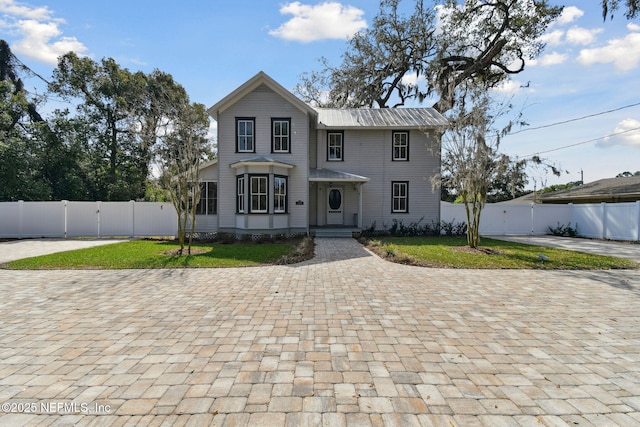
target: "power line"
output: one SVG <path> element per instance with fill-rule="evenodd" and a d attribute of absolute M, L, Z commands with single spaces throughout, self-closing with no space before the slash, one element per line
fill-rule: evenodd
<path fill-rule="evenodd" d="M 515 135 L 523 132 L 547 128 L 577 121 L 606 114 L 637 106 L 640 105 L 640 102 L 636 103 L 627 105 L 617 108 L 588 115 L 566 120 L 545 125 L 522 129 L 514 132 L 509 133 L 508 135 Z"/>
<path fill-rule="evenodd" d="M 601 137 L 593 139 L 572 144 L 564 146 L 549 150 L 543 151 L 538 152 L 521 157 L 525 158 L 532 157 L 540 154 L 544 154 L 557 151 L 564 149 L 586 144 L 597 141 L 607 138 L 620 135 L 631 132 L 640 130 L 640 127 L 636 127 L 628 130 L 618 132 Z"/>

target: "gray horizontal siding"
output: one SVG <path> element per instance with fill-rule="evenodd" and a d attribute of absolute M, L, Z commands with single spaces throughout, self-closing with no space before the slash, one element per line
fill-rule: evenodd
<path fill-rule="evenodd" d="M 294 168 L 286 170 L 288 177 L 289 227 L 306 227 L 308 215 L 308 154 L 309 123 L 307 113 L 300 110 L 268 88 L 262 85 L 219 114 L 218 127 L 218 158 L 220 171 L 219 194 L 223 195 L 219 200 L 220 228 L 236 228 L 236 174 L 240 171 L 229 167 L 229 165 L 251 157 L 264 156 L 290 164 L 295 164 Z M 291 118 L 291 154 L 271 153 L 271 118 Z M 236 153 L 235 117 L 255 117 L 255 153 Z M 273 198 L 273 189 L 270 187 L 270 197 Z M 295 205 L 298 200 L 303 201 L 302 205 Z M 254 169 L 250 166 L 247 172 L 252 173 Z"/>
<path fill-rule="evenodd" d="M 392 130 L 344 130 L 344 161 L 335 162 L 326 160 L 326 131 L 321 129 L 318 133 L 318 167 L 347 172 L 368 177 L 370 181 L 363 185 L 363 226 L 367 227 L 376 222 L 377 227 L 390 226 L 394 219 L 402 220 L 404 224 L 417 221 L 423 218 L 423 222 L 439 221 L 440 191 L 432 189 L 430 178 L 439 171 L 440 163 L 436 140 L 433 133 L 427 134 L 417 130 L 410 130 L 410 144 L 409 161 L 392 161 Z M 409 181 L 409 213 L 391 213 L 391 185 L 392 181 Z"/>

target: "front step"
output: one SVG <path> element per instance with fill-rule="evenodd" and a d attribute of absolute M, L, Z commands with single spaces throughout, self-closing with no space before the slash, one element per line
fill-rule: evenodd
<path fill-rule="evenodd" d="M 315 237 L 339 238 L 351 238 L 353 235 L 353 231 L 350 229 L 316 229 L 312 231 L 315 233 Z"/>

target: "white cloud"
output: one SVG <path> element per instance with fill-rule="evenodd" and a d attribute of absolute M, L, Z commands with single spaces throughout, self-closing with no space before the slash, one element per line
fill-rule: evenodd
<path fill-rule="evenodd" d="M 280 13 L 284 15 L 294 15 L 291 19 L 276 29 L 269 32 L 270 35 L 287 40 L 308 42 L 325 39 L 345 39 L 354 35 L 357 31 L 366 28 L 367 24 L 363 17 L 365 11 L 351 6 L 345 6 L 337 2 L 325 2 L 314 6 L 306 5 L 296 1 L 296 2 L 286 4 L 280 8 Z"/>
<path fill-rule="evenodd" d="M 626 25 L 628 30 L 633 32 L 634 31 L 640 31 L 640 25 L 638 25 L 634 23 L 630 23 Z"/>
<path fill-rule="evenodd" d="M 637 67 L 640 63 L 640 33 L 630 33 L 623 38 L 610 40 L 606 46 L 592 49 L 582 49 L 577 59 L 581 64 L 589 66 L 598 63 L 613 63 L 617 70 L 625 72 L 629 71 Z"/>
<path fill-rule="evenodd" d="M 581 45 L 588 45 L 594 42 L 597 34 L 603 31 L 600 29 L 588 29 L 575 26 L 566 31 L 566 41 L 572 44 Z"/>
<path fill-rule="evenodd" d="M 523 87 L 522 83 L 516 80 L 509 79 L 501 83 L 499 86 L 492 88 L 493 92 L 504 95 L 513 95 L 519 92 Z"/>
<path fill-rule="evenodd" d="M 55 18 L 52 11 L 46 7 L 32 7 L 21 4 L 13 0 L 0 0 L 0 12 L 4 14 L 4 19 L 1 26 L 19 38 L 11 42 L 11 48 L 16 54 L 53 65 L 57 64 L 57 58 L 70 51 L 81 54 L 87 50 L 86 46 L 74 37 L 63 37 L 60 27 L 65 21 L 59 18 Z"/>
<path fill-rule="evenodd" d="M 620 122 L 613 132 L 613 134 L 619 134 L 614 136 L 606 138 L 601 142 L 600 141 L 597 145 L 601 147 L 609 147 L 618 145 L 635 147 L 640 148 L 640 121 L 629 118 Z"/>
<path fill-rule="evenodd" d="M 555 46 L 560 45 L 562 41 L 562 37 L 564 36 L 564 31 L 560 30 L 556 30 L 546 33 L 540 37 L 540 41 L 548 45 Z"/>
<path fill-rule="evenodd" d="M 426 80 L 424 76 L 425 75 L 418 76 L 417 72 L 414 72 L 403 76 L 402 80 L 401 81 L 402 84 L 408 86 L 416 86 L 420 84 L 420 82 L 424 82 Z"/>
<path fill-rule="evenodd" d="M 52 12 L 46 7 L 31 7 L 17 3 L 13 0 L 0 0 L 0 12 L 17 18 L 23 18 L 39 20 L 54 20 Z M 57 22 L 65 22 L 62 20 L 58 19 Z"/>
<path fill-rule="evenodd" d="M 584 15 L 584 12 L 576 6 L 569 6 L 564 8 L 562 13 L 557 20 L 558 24 L 563 25 L 570 23 Z"/>
<path fill-rule="evenodd" d="M 561 64 L 565 62 L 567 58 L 567 54 L 562 54 L 554 51 L 554 52 L 542 56 L 534 60 L 528 61 L 528 65 L 533 66 L 543 66 L 543 67 Z"/>
<path fill-rule="evenodd" d="M 33 20 L 21 20 L 16 23 L 16 27 L 22 35 L 24 37 L 13 44 L 12 49 L 19 54 L 43 62 L 55 65 L 58 57 L 70 51 L 73 51 L 80 54 L 86 51 L 86 47 L 74 37 L 62 37 L 57 24 L 53 22 L 44 23 Z"/>

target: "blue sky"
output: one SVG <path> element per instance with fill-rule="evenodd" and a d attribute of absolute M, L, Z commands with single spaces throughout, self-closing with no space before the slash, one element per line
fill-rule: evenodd
<path fill-rule="evenodd" d="M 96 60 L 112 56 L 122 67 L 149 72 L 156 68 L 169 73 L 186 88 L 192 100 L 210 106 L 262 69 L 290 90 L 295 86 L 301 73 L 319 68 L 318 57 L 325 56 L 337 64 L 348 36 L 370 24 L 378 9 L 378 0 L 301 1 L 237 0 L 226 2 L 139 0 L 101 2 L 58 0 L 0 0 L 0 37 L 8 41 L 14 53 L 26 64 L 46 78 L 50 77 L 58 56 L 71 49 Z M 578 180 L 582 169 L 586 182 L 612 177 L 622 171 L 640 171 L 640 125 L 640 105 L 619 109 L 640 102 L 640 20 L 627 21 L 621 13 L 603 23 L 599 0 L 574 0 L 565 4 L 565 13 L 545 34 L 546 48 L 542 55 L 500 90 L 507 97 L 513 96 L 513 103 L 523 110 L 525 120 L 534 128 L 590 115 L 594 117 L 561 125 L 529 130 L 505 137 L 501 146 L 502 151 L 515 157 L 538 153 L 568 172 L 558 179 L 541 170 L 530 171 L 530 188 Z M 27 88 L 37 86 L 37 81 L 27 81 Z"/>

